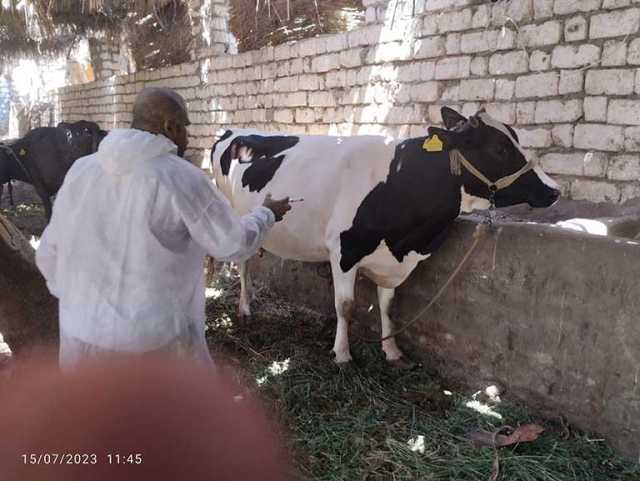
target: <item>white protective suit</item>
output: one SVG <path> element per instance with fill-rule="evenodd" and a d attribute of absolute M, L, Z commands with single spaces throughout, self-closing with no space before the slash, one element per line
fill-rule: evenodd
<path fill-rule="evenodd" d="M 36 256 L 36 261 L 47 282 L 48 288 L 60 301 L 61 368 L 66 369 L 103 352 L 140 353 L 158 350 L 193 353 L 197 358 L 210 360 L 204 336 L 204 258 L 206 252 L 218 260 L 244 260 L 256 253 L 276 219 L 269 208 L 261 207 L 243 217 L 238 216 L 225 198 L 202 171 L 176 155 L 176 145 L 165 137 L 133 129 L 115 129 L 102 140 L 97 153 L 77 160 L 66 176 L 55 202 L 51 221 L 44 232 Z"/>

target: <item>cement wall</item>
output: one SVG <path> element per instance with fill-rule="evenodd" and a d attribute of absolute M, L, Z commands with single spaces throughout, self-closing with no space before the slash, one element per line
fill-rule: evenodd
<path fill-rule="evenodd" d="M 506 387 L 508 398 L 519 399 L 549 415 L 562 415 L 580 427 L 600 433 L 624 453 L 636 459 L 640 456 L 640 298 L 640 243 L 618 238 L 597 237 L 540 224 L 501 224 L 499 230 L 486 239 L 441 300 L 400 338 L 399 346 L 411 347 L 414 355 L 439 358 L 438 366 L 445 376 L 460 379 L 474 387 L 486 387 L 488 382 L 496 381 Z M 422 264 L 398 290 L 393 309 L 395 320 L 408 319 L 424 307 L 457 265 L 470 244 L 474 223 L 460 220 L 443 248 Z M 267 256 L 255 262 L 259 278 L 280 295 L 294 302 L 305 303 L 329 313 L 333 312 L 333 300 L 328 279 L 319 274 L 318 265 L 287 261 Z M 366 325 L 379 330 L 377 308 L 367 314 L 369 305 L 377 306 L 375 292 L 369 283 L 361 283 L 357 290 L 358 319 L 366 319 Z"/>
<path fill-rule="evenodd" d="M 200 50 L 196 62 L 158 70 L 113 77 L 89 84 L 61 89 L 57 97 L 58 118 L 70 121 L 89 118 L 108 128 L 128 126 L 132 104 L 135 94 L 147 85 L 174 87 L 187 99 L 192 121 L 190 156 L 198 162 L 207 159 L 216 132 L 224 128 L 243 127 L 311 134 L 330 133 L 344 135 L 379 133 L 395 136 L 424 136 L 427 125 L 441 122 L 439 108 L 446 104 L 473 114 L 482 104 L 496 117 L 517 127 L 522 145 L 541 158 L 548 171 L 559 179 L 566 197 L 618 203 L 640 195 L 640 72 L 640 5 L 630 0 L 526 0 L 491 2 L 487 0 L 365 0 L 367 26 L 347 33 L 328 35 L 236 55 L 224 55 L 212 48 Z M 207 0 L 214 12 L 225 8 L 221 0 Z"/>

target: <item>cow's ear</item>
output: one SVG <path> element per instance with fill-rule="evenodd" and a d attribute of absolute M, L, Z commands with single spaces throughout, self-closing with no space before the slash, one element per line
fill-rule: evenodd
<path fill-rule="evenodd" d="M 444 150 L 449 150 L 458 148 L 465 147 L 466 141 L 466 135 L 450 130 L 440 128 L 436 127 L 429 127 L 428 129 L 429 137 L 433 137 L 435 134 L 442 141 Z"/>
<path fill-rule="evenodd" d="M 441 108 L 441 114 L 445 127 L 450 130 L 457 126 L 461 122 L 463 123 L 467 121 L 465 117 L 456 111 L 448 107 L 445 106 Z"/>

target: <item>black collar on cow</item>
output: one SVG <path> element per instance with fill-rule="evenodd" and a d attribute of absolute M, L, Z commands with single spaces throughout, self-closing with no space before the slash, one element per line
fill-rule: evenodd
<path fill-rule="evenodd" d="M 24 173 L 29 183 L 33 184 L 33 179 L 30 173 L 20 159 L 18 155 L 17 156 L 11 147 L 5 143 L 0 142 L 0 149 L 7 153 L 7 154 L 19 167 Z"/>

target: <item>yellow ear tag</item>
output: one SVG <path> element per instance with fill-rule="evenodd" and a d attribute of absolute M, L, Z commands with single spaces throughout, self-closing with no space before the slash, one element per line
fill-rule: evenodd
<path fill-rule="evenodd" d="M 444 144 L 435 133 L 432 137 L 426 139 L 423 145 L 423 149 L 429 152 L 442 152 Z"/>
<path fill-rule="evenodd" d="M 26 155 L 27 152 L 26 151 L 23 147 L 19 152 L 19 155 L 22 156 Z"/>

